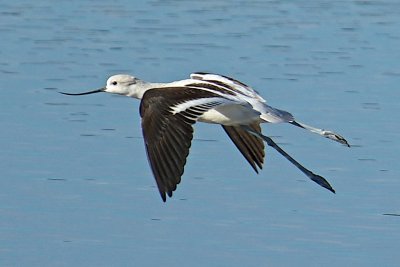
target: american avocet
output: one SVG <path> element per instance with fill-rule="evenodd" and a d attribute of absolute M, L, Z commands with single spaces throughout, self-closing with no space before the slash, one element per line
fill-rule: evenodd
<path fill-rule="evenodd" d="M 97 90 L 81 93 L 61 93 L 67 95 L 83 95 L 104 92 L 123 95 L 141 100 L 140 109 L 141 122 L 147 156 L 161 196 L 165 203 L 167 194 L 170 198 L 181 180 L 193 135 L 193 125 L 198 121 L 209 123 L 220 124 L 236 146 L 254 170 L 258 173 L 258 169 L 262 169 L 264 158 L 264 141 L 276 150 L 293 164 L 308 177 L 321 186 L 336 193 L 327 180 L 305 168 L 284 151 L 270 138 L 262 134 L 260 123 L 277 123 L 286 122 L 343 144 L 349 146 L 348 142 L 341 136 L 331 131 L 324 130 L 309 126 L 294 119 L 293 115 L 288 112 L 271 107 L 266 102 L 254 89 L 234 79 L 221 75 L 198 72 L 191 74 L 189 79 L 166 83 L 154 83 L 146 82 L 130 75 L 122 74 L 115 75 L 108 78 L 106 86 Z"/>

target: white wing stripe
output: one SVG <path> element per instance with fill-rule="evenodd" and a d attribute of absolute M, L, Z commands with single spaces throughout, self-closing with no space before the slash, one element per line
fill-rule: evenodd
<path fill-rule="evenodd" d="M 223 87 L 226 90 L 232 91 L 233 93 L 238 94 L 242 94 L 251 98 L 255 98 L 262 102 L 266 101 L 252 88 L 236 80 L 229 77 L 215 74 L 201 73 L 194 73 L 190 75 L 191 79 L 200 80 L 204 82 L 208 82 L 217 86 Z"/>
<path fill-rule="evenodd" d="M 176 114 L 196 106 L 200 106 L 203 105 L 208 108 L 212 106 L 216 106 L 216 105 L 230 102 L 230 101 L 223 98 L 217 97 L 211 97 L 209 98 L 203 98 L 190 100 L 185 102 L 176 104 L 175 106 L 171 106 L 171 112 L 172 114 Z"/>

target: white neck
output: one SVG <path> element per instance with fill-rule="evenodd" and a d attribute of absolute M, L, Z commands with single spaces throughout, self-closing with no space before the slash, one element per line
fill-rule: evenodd
<path fill-rule="evenodd" d="M 167 83 L 153 83 L 140 80 L 135 84 L 130 86 L 130 91 L 127 96 L 138 99 L 142 99 L 143 96 L 146 91 L 152 89 L 156 88 L 165 87 L 169 84 Z"/>
<path fill-rule="evenodd" d="M 142 80 L 138 80 L 136 84 L 132 85 L 131 86 L 129 91 L 131 92 L 127 95 L 127 96 L 139 99 L 142 99 L 143 96 L 146 91 L 151 89 L 158 88 L 173 87 L 180 86 L 184 86 L 189 83 L 194 81 L 190 79 L 185 79 L 187 80 L 173 81 L 175 82 L 165 83 L 155 83 L 147 82 Z"/>

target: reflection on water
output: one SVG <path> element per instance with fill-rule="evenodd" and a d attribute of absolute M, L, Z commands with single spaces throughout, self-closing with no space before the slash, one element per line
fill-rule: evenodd
<path fill-rule="evenodd" d="M 172 261 L 179 266 L 249 266 L 396 266 L 393 257 L 399 244 L 399 170 L 398 166 L 399 62 L 398 58 L 400 13 L 400 4 L 396 1 L 171 1 L 115 1 L 111 4 L 103 2 L 30 2 L 18 1 L 0 3 L 0 91 L 1 97 L 0 165 L 2 172 L 0 184 L 0 266 L 153 266 Z M 167 204 L 161 203 L 146 157 L 141 133 L 138 101 L 102 94 L 69 99 L 57 91 L 77 92 L 102 87 L 110 74 L 131 73 L 145 80 L 164 81 L 183 79 L 194 71 L 210 71 L 232 76 L 252 86 L 274 106 L 291 111 L 300 121 L 341 132 L 350 142 L 353 148 L 347 149 L 287 125 L 264 125 L 264 131 L 310 169 L 327 177 L 337 190 L 337 195 L 331 195 L 309 182 L 273 150 L 267 149 L 265 167 L 259 175 L 255 174 L 218 126 L 198 124 L 183 180 L 175 195 Z"/>

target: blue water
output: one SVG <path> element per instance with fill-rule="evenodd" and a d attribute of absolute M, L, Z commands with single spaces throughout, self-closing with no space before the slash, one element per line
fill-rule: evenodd
<path fill-rule="evenodd" d="M 398 154 L 400 147 L 398 122 L 400 91 L 400 5 L 397 1 L 124 1 L 17 1 L 0 2 L 0 152 L 0 266 L 363 266 L 397 266 L 400 243 L 400 188 Z M 350 149 L 288 125 L 264 125 L 264 132 L 272 137 L 287 151 L 311 170 L 326 177 L 337 191 L 335 195 L 317 186 L 273 150 L 267 149 L 265 168 L 259 175 L 255 174 L 218 125 L 196 125 L 196 133 L 183 179 L 172 199 L 162 203 L 146 159 L 141 132 L 137 100 L 103 94 L 78 97 L 61 96 L 57 91 L 79 92 L 102 87 L 110 74 L 130 73 L 149 81 L 169 81 L 186 78 L 193 71 L 210 71 L 232 76 L 256 88 L 272 105 L 292 112 L 300 121 L 339 132 L 354 146 Z"/>

